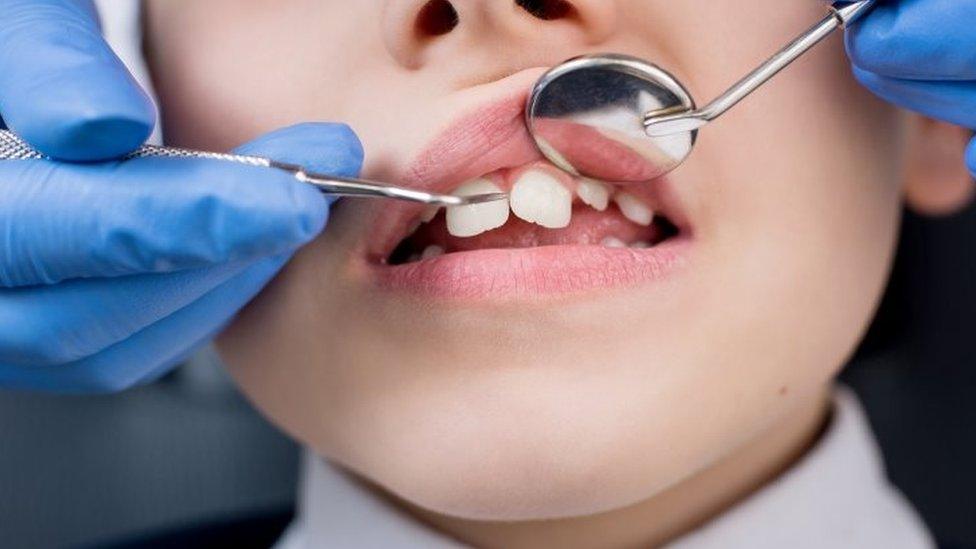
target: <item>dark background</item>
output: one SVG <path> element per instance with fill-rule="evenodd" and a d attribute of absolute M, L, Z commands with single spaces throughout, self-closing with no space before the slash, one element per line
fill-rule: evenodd
<path fill-rule="evenodd" d="M 934 219 L 907 214 L 899 251 L 889 289 L 878 316 L 859 353 L 842 377 L 844 381 L 854 387 L 864 404 L 885 455 L 890 478 L 912 501 L 943 547 L 976 548 L 976 354 L 976 208 L 971 207 L 956 216 Z"/>
<path fill-rule="evenodd" d="M 259 517 L 266 519 L 249 532 L 237 524 L 223 529 L 197 530 L 201 535 L 237 532 L 236 547 L 266 547 L 287 521 L 294 497 L 298 449 L 257 415 L 227 383 L 219 369 L 205 355 L 156 385 L 110 397 L 61 397 L 0 392 L 0 547 L 26 548 L 92 547 L 202 525 Z M 976 208 L 938 220 L 908 216 L 890 288 L 876 322 L 844 378 L 860 394 L 885 453 L 890 476 L 913 502 L 943 546 L 976 548 L 976 401 L 976 288 Z M 203 545 L 216 546 L 215 538 L 207 538 Z"/>

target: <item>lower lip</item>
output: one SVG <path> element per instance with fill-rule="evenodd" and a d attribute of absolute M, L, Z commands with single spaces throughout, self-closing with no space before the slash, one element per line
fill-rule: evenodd
<path fill-rule="evenodd" d="M 419 262 L 395 266 L 372 264 L 368 266 L 369 275 L 380 288 L 424 296 L 472 301 L 494 301 L 510 299 L 536 299 L 662 282 L 670 278 L 687 259 L 692 240 L 680 235 L 647 249 L 612 248 L 576 245 L 515 249 L 482 250 L 454 253 Z"/>

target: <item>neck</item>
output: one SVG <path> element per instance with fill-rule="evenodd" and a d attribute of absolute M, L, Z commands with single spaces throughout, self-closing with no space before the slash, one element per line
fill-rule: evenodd
<path fill-rule="evenodd" d="M 541 547 L 558 547 L 569 549 L 647 547 L 661 545 L 698 527 L 752 493 L 782 473 L 806 453 L 822 431 L 827 416 L 829 400 L 825 390 L 805 399 L 782 421 L 745 446 L 703 472 L 637 505 L 597 515 L 548 521 L 500 523 L 469 521 L 435 514 L 416 508 L 408 508 L 413 515 L 437 529 L 473 546 L 486 548 L 501 547 L 515 549 Z"/>

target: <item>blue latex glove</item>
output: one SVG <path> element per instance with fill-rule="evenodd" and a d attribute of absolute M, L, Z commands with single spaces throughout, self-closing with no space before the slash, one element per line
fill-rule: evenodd
<path fill-rule="evenodd" d="M 90 0 L 3 0 L 3 15 L 0 19 L 0 113 L 7 125 L 39 150 L 52 157 L 67 160 L 101 160 L 119 157 L 139 147 L 149 136 L 155 124 L 155 110 L 149 97 L 136 83 L 123 64 L 101 37 L 94 8 Z"/>
<path fill-rule="evenodd" d="M 319 233 L 327 219 L 328 203 L 318 191 L 283 172 L 216 161 L 156 158 L 97 164 L 68 164 L 45 161 L 0 161 L 0 386 L 64 392 L 112 392 L 156 378 L 218 332 L 276 273 L 296 249 Z M 140 144 L 153 126 L 152 106 L 99 36 L 88 7 L 76 2 L 6 0 L 0 24 L 0 111 L 12 128 L 50 155 L 73 159 L 94 159 L 121 154 Z M 263 155 L 328 173 L 355 175 L 362 161 L 362 150 L 355 135 L 343 125 L 307 124 L 275 132 L 237 150 L 242 153 Z"/>
<path fill-rule="evenodd" d="M 888 101 L 931 117 L 976 130 L 976 2 L 969 0 L 879 0 L 878 5 L 862 20 L 853 26 L 847 36 L 848 51 L 853 62 L 856 76 L 864 85 Z M 967 148 L 967 162 L 971 172 L 976 173 L 976 141 Z"/>

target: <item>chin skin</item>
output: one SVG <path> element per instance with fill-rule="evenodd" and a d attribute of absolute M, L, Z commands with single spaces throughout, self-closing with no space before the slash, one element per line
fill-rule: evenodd
<path fill-rule="evenodd" d="M 455 356 L 438 363 L 446 365 L 443 372 L 416 356 L 382 362 L 320 360 L 320 367 L 373 371 L 400 370 L 361 389 L 342 383 L 353 396 L 320 408 L 303 404 L 330 392 L 296 387 L 282 395 L 262 371 L 285 362 L 281 360 L 262 364 L 241 360 L 235 353 L 235 330 L 231 330 L 220 342 L 236 378 L 262 409 L 318 454 L 335 461 L 406 502 L 443 515 L 481 521 L 524 521 L 593 515 L 648 500 L 705 469 L 758 438 L 795 410 L 823 392 L 830 374 L 800 363 L 795 369 L 745 368 L 730 362 L 707 363 L 708 356 L 674 358 L 650 350 L 641 358 L 601 346 L 588 352 L 557 337 L 544 341 L 495 341 L 500 349 L 517 349 L 531 343 L 534 353 L 491 352 L 490 346 L 472 345 L 467 361 Z M 784 387 L 814 388 L 806 393 Z M 844 357 L 836 355 L 831 361 L 840 365 Z"/>
<path fill-rule="evenodd" d="M 409 504 L 442 515 L 476 521 L 532 521 L 589 516 L 623 508 L 655 497 L 729 456 L 718 454 L 717 445 L 724 449 L 740 448 L 763 434 L 771 422 L 792 412 L 796 401 L 772 402 L 769 394 L 742 395 L 757 402 L 750 406 L 735 404 L 735 410 L 704 412 L 699 398 L 660 395 L 651 400 L 636 391 L 584 376 L 541 372 L 535 375 L 516 374 L 471 388 L 471 394 L 440 394 L 402 405 L 425 408 L 423 413 L 407 413 L 414 425 L 409 427 L 401 417 L 382 420 L 385 428 L 399 431 L 361 449 L 364 454 L 336 455 L 332 447 L 315 449 L 322 455 L 331 456 Z M 603 369 L 604 364 L 574 363 L 579 366 Z M 502 398 L 484 392 L 504 391 Z M 513 382 L 519 383 L 519 390 L 510 389 Z M 459 406 L 459 397 L 469 402 Z"/>

